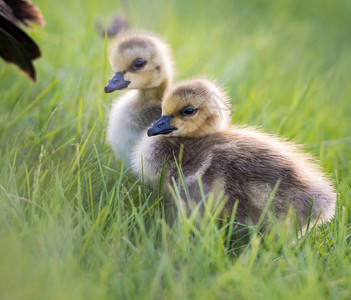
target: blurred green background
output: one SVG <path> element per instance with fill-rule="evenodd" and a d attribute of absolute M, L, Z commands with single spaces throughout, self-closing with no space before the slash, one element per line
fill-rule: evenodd
<path fill-rule="evenodd" d="M 351 160 L 351 2 L 346 0 L 274 1 L 187 1 L 183 0 L 151 1 L 43 1 L 35 1 L 44 15 L 47 25 L 29 33 L 42 49 L 42 57 L 35 62 L 38 81 L 34 84 L 14 66 L 0 63 L 0 299 L 11 299 L 284 299 L 315 298 L 346 299 L 351 298 L 351 268 L 350 264 Z M 107 58 L 108 43 L 96 33 L 95 24 L 98 19 L 108 25 L 115 13 L 125 16 L 133 28 L 147 28 L 166 38 L 173 50 L 177 72 L 177 80 L 202 75 L 215 79 L 227 90 L 231 98 L 234 124 L 256 125 L 301 144 L 319 160 L 334 182 L 340 199 L 336 219 L 312 232 L 305 240 L 297 242 L 285 227 L 275 226 L 262 236 L 254 231 L 249 236 L 249 243 L 233 253 L 221 231 L 213 222 L 205 223 L 196 231 L 193 221 L 184 217 L 172 225 L 168 224 L 158 207 L 162 201 L 148 192 L 138 188 L 139 182 L 128 173 L 114 157 L 105 141 L 106 118 L 109 108 L 117 93 L 106 95 L 102 89 L 112 73 Z"/>

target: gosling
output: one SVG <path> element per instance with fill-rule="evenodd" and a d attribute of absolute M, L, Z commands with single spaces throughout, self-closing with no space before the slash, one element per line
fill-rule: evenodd
<path fill-rule="evenodd" d="M 110 61 L 114 74 L 105 88 L 105 93 L 110 93 L 118 90 L 127 89 L 131 90 L 116 99 L 113 104 L 109 116 L 107 131 L 107 139 L 119 159 L 125 159 L 126 166 L 129 166 L 131 154 L 135 149 L 136 144 L 149 126 L 161 116 L 161 99 L 165 90 L 173 79 L 173 60 L 169 46 L 161 39 L 154 34 L 141 31 L 126 31 L 118 34 L 112 44 L 110 56 Z"/>
<path fill-rule="evenodd" d="M 182 151 L 181 166 L 189 195 L 199 195 L 198 176 L 201 176 L 202 187 L 205 194 L 212 192 L 216 195 L 222 194 L 225 202 L 223 211 L 231 212 L 237 200 L 236 220 L 243 223 L 248 222 L 256 224 L 273 194 L 272 205 L 276 217 L 284 217 L 291 206 L 296 213 L 298 225 L 303 226 L 311 215 L 311 222 L 321 223 L 330 220 L 334 214 L 336 195 L 331 184 L 309 155 L 303 153 L 294 145 L 270 134 L 264 133 L 252 127 L 226 126 L 230 113 L 227 96 L 211 82 L 201 79 L 194 79 L 176 84 L 166 91 L 162 104 L 162 117 L 154 123 L 138 146 L 133 159 L 133 169 L 136 173 L 143 174 L 145 182 L 155 187 L 159 184 L 162 170 L 165 160 L 164 186 L 179 178 L 176 160 Z"/>

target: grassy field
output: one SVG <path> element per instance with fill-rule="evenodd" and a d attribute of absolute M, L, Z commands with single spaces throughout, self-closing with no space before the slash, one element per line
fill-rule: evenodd
<path fill-rule="evenodd" d="M 35 63 L 38 73 L 38 82 L 33 84 L 13 66 L 0 63 L 0 299 L 351 299 L 351 293 L 351 83 L 351 2 L 346 0 L 274 1 L 184 1 L 69 1 L 37 0 L 48 25 L 30 33 L 42 49 L 43 57 Z M 333 221 L 309 232 L 304 238 L 297 239 L 288 221 L 274 223 L 262 234 L 254 227 L 250 229 L 245 242 L 231 241 L 227 231 L 234 225 L 230 222 L 220 224 L 208 213 L 200 223 L 194 216 L 189 217 L 179 214 L 172 223 L 165 216 L 161 198 L 142 187 L 140 179 L 135 178 L 114 157 L 105 141 L 107 112 L 117 93 L 107 95 L 102 91 L 111 73 L 106 54 L 107 44 L 95 32 L 95 21 L 100 18 L 106 24 L 115 12 L 127 15 L 132 27 L 152 29 L 164 36 L 172 46 L 177 67 L 177 80 L 205 74 L 227 88 L 232 100 L 234 123 L 256 125 L 301 144 L 318 159 L 333 180 L 339 196 L 336 215 Z"/>

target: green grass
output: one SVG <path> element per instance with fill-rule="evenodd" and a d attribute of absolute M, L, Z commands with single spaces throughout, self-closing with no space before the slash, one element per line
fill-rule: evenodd
<path fill-rule="evenodd" d="M 38 82 L 33 84 L 13 66 L 0 63 L 0 299 L 327 299 L 351 299 L 351 293 L 351 124 L 351 38 L 351 3 L 345 0 L 275 1 L 175 1 L 127 1 L 127 7 L 116 1 L 41 1 L 36 1 L 45 16 L 48 25 L 29 34 L 40 44 L 44 56 L 35 63 L 38 73 Z M 106 117 L 111 103 L 118 94 L 104 95 L 103 88 L 112 72 L 107 62 L 105 41 L 97 35 L 94 28 L 95 20 L 100 17 L 106 24 L 116 10 L 127 14 L 132 26 L 153 30 L 166 37 L 173 49 L 177 68 L 177 79 L 206 74 L 228 88 L 233 108 L 233 123 L 256 125 L 304 145 L 305 149 L 317 157 L 332 179 L 339 194 L 339 203 L 335 219 L 331 223 L 310 231 L 303 239 L 297 239 L 289 221 L 274 223 L 262 234 L 254 227 L 249 229 L 245 242 L 231 241 L 227 230 L 233 227 L 233 223 L 219 223 L 209 212 L 201 222 L 193 215 L 189 217 L 180 214 L 170 221 L 159 197 L 141 186 L 141 181 L 135 178 L 114 157 L 105 141 Z"/>

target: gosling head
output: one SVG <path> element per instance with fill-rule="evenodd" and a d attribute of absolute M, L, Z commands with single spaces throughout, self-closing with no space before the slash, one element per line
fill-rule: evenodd
<path fill-rule="evenodd" d="M 173 60 L 168 45 L 159 38 L 152 34 L 144 32 L 136 32 L 126 31 L 118 35 L 112 44 L 110 55 L 110 62 L 112 66 L 114 74 L 105 88 L 105 93 L 110 93 L 117 90 L 126 89 L 149 89 L 158 87 L 166 83 L 167 84 L 172 80 L 173 74 Z"/>
<path fill-rule="evenodd" d="M 230 116 L 231 112 L 228 99 L 225 93 L 212 82 L 202 79 L 195 79 L 187 81 L 181 82 L 170 87 L 166 92 L 162 101 L 162 117 L 157 121 L 153 125 L 147 132 L 148 136 L 151 136 L 163 134 L 168 136 L 191 137 L 198 137 L 214 133 L 224 129 L 230 124 Z"/>

